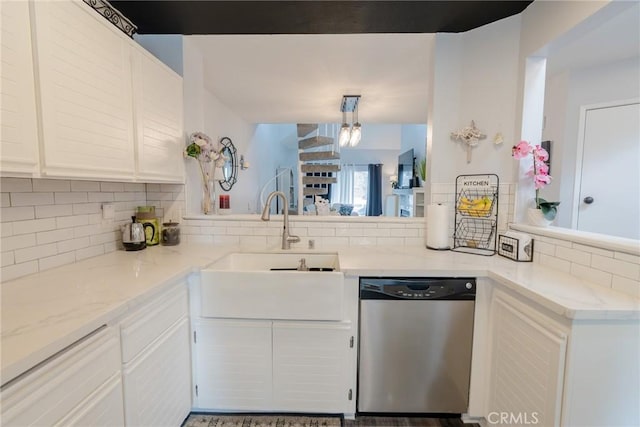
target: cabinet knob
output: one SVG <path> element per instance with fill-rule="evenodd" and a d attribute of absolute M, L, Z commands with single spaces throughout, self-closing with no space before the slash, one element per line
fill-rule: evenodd
<path fill-rule="evenodd" d="M 584 198 L 583 201 L 586 204 L 592 204 L 594 202 L 594 198 L 590 196 L 588 196 Z"/>

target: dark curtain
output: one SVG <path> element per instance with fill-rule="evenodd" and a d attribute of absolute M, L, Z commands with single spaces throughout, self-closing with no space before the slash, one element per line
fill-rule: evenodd
<path fill-rule="evenodd" d="M 367 203 L 366 216 L 378 216 L 382 215 L 382 164 L 368 164 L 368 188 Z"/>

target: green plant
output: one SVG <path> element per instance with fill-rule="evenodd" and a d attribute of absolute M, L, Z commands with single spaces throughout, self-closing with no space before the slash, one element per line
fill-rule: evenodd
<path fill-rule="evenodd" d="M 418 168 L 418 175 L 422 181 L 425 181 L 426 179 L 426 158 L 424 158 L 420 160 Z"/>
<path fill-rule="evenodd" d="M 542 198 L 538 197 L 537 200 L 537 207 L 541 210 L 543 215 L 546 219 L 551 221 L 554 220 L 557 214 L 557 207 L 561 202 L 549 202 Z"/>

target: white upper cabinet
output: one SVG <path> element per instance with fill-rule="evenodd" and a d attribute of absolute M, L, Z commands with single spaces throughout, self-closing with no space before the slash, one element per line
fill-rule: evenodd
<path fill-rule="evenodd" d="M 15 1 L 11 2 L 3 1 L 0 4 L 0 55 L 1 59 L 0 74 L 0 102 L 1 108 L 0 129 L 0 171 L 4 174 L 33 175 L 38 173 L 38 143 L 35 88 L 34 79 L 28 2 Z"/>
<path fill-rule="evenodd" d="M 182 78 L 141 47 L 134 46 L 133 51 L 134 70 L 133 74 L 134 82 L 134 96 L 136 119 L 136 143 L 138 164 L 137 173 L 138 179 L 147 182 L 159 181 L 166 182 L 184 182 L 184 162 L 182 151 L 184 146 L 183 125 L 183 89 Z"/>
<path fill-rule="evenodd" d="M 32 3 L 35 26 L 35 46 L 39 78 L 44 156 L 43 174 L 49 176 L 133 180 L 135 172 L 131 56 L 131 41 L 82 1 L 54 1 L 37 1 Z"/>

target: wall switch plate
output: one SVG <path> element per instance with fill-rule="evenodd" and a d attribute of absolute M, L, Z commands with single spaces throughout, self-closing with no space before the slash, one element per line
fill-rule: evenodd
<path fill-rule="evenodd" d="M 107 220 L 108 219 L 114 219 L 115 217 L 115 205 L 111 203 L 107 203 L 102 205 L 102 207 L 103 219 Z"/>

